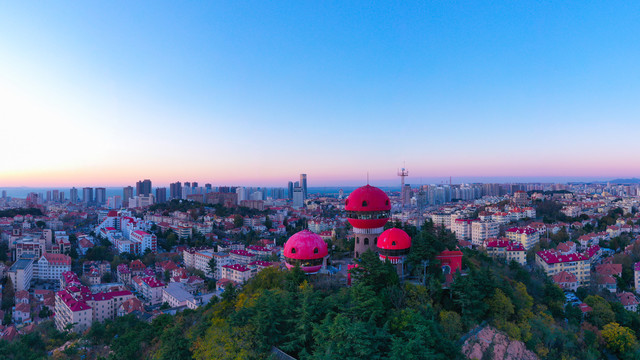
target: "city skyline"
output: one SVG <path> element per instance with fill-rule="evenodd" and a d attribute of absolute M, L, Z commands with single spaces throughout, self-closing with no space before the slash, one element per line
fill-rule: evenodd
<path fill-rule="evenodd" d="M 640 175 L 640 165 L 636 162 L 640 79 L 640 25 L 634 20 L 640 4 L 516 4 L 507 2 L 486 4 L 378 4 L 367 7 L 338 3 L 260 3 L 172 4 L 111 2 L 98 5 L 1 3 L 0 32 L 15 35 L 0 38 L 0 109 L 6 155 L 0 168 L 0 186 L 126 186 L 146 177 L 166 186 L 178 178 L 223 184 L 282 186 L 299 173 L 310 173 L 310 186 L 362 185 L 368 172 L 372 183 L 383 185 L 397 183 L 393 175 L 405 160 L 411 172 L 410 184 L 420 184 L 420 179 L 480 178 L 605 180 Z"/>

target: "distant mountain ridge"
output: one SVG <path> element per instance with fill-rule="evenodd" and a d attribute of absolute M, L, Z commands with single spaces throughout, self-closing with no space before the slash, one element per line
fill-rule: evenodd
<path fill-rule="evenodd" d="M 640 179 L 633 177 L 635 178 L 625 179 L 616 179 L 608 181 L 609 183 L 614 184 L 638 184 L 640 183 Z"/>

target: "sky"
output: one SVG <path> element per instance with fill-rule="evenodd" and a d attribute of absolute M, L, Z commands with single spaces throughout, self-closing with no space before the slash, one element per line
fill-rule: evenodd
<path fill-rule="evenodd" d="M 449 179 L 507 181 L 582 180 L 640 176 L 640 89 L 640 2 L 528 1 L 455 2 L 242 1 L 187 2 L 139 1 L 44 2 L 0 1 L 0 186 L 127 186 L 147 177 L 160 186 L 177 180 L 224 185 L 256 185 L 281 186 L 307 172 L 310 186 L 353 185 L 365 183 L 368 175 L 372 185 L 397 185 L 397 168 L 408 167 L 410 183 L 440 182 Z"/>

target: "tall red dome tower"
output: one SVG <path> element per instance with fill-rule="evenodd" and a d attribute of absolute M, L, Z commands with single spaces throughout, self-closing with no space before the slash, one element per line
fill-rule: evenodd
<path fill-rule="evenodd" d="M 349 223 L 353 226 L 353 230 L 355 237 L 355 241 L 354 258 L 359 258 L 362 253 L 369 249 L 375 252 L 377 249 L 376 245 L 378 240 L 378 236 L 382 233 L 390 215 L 391 205 L 389 198 L 383 190 L 369 185 L 366 185 L 355 190 L 351 193 L 345 202 L 345 207 Z"/>
<path fill-rule="evenodd" d="M 390 228 L 382 233 L 378 238 L 377 245 L 380 260 L 384 261 L 388 261 L 395 265 L 399 276 L 404 277 L 404 262 L 411 248 L 411 237 L 403 230 L 396 228 Z"/>
<path fill-rule="evenodd" d="M 289 270 L 298 264 L 304 272 L 308 274 L 316 274 L 321 268 L 326 266 L 326 260 L 328 257 L 328 247 L 326 242 L 318 235 L 308 230 L 302 230 L 289 238 L 285 244 L 283 254 L 285 258 L 286 266 Z"/>

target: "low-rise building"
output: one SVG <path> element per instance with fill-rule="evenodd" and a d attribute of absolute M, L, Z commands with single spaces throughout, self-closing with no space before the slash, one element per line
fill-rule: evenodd
<path fill-rule="evenodd" d="M 516 241 L 522 244 L 526 250 L 533 248 L 539 241 L 539 236 L 538 232 L 534 229 L 529 227 L 521 228 L 516 227 L 508 229 L 505 233 L 508 239 L 512 241 Z"/>
<path fill-rule="evenodd" d="M 147 301 L 153 305 L 160 303 L 162 300 L 162 292 L 166 285 L 162 282 L 153 277 L 149 276 L 141 278 L 140 290 L 143 296 Z"/>
<path fill-rule="evenodd" d="M 250 279 L 254 275 L 257 270 L 253 270 L 245 265 L 239 264 L 233 264 L 231 265 L 224 265 L 222 268 L 222 277 L 228 279 L 237 283 L 243 283 Z"/>
<path fill-rule="evenodd" d="M 587 254 L 578 253 L 563 255 L 554 250 L 544 250 L 536 253 L 536 265 L 540 266 L 548 276 L 552 277 L 560 272 L 565 271 L 575 275 L 580 286 L 588 286 L 590 282 L 590 259 Z"/>
<path fill-rule="evenodd" d="M 474 221 L 471 226 L 471 241 L 474 246 L 481 246 L 485 240 L 492 238 L 497 238 L 499 234 L 499 225 L 497 222 L 489 221 Z"/>
<path fill-rule="evenodd" d="M 526 251 L 524 247 L 521 243 L 508 240 L 509 239 L 489 239 L 484 242 L 484 246 L 489 256 L 494 257 L 504 258 L 506 262 L 515 261 L 522 265 L 526 265 Z"/>
<path fill-rule="evenodd" d="M 70 286 L 62 290 L 57 292 L 55 300 L 55 323 L 58 330 L 62 331 L 69 326 L 72 331 L 81 332 L 86 330 L 95 322 L 101 322 L 108 319 L 114 319 L 117 314 L 117 309 L 127 300 L 136 298 L 131 292 L 126 290 L 118 290 L 106 292 L 92 293 L 87 287 L 81 286 Z"/>
<path fill-rule="evenodd" d="M 19 259 L 9 268 L 8 273 L 14 287 L 14 291 L 29 290 L 33 276 L 35 255 L 31 254 L 25 254 Z"/>
<path fill-rule="evenodd" d="M 639 302 L 635 295 L 633 293 L 629 292 L 623 292 L 618 294 L 617 295 L 617 296 L 624 308 L 629 311 L 636 312 L 637 312 Z"/>
<path fill-rule="evenodd" d="M 232 250 L 230 251 L 229 252 L 230 258 L 230 262 L 234 264 L 239 264 L 246 265 L 253 261 L 257 260 L 257 256 L 254 254 L 248 251 L 244 250 Z"/>
<path fill-rule="evenodd" d="M 56 254 L 44 253 L 37 263 L 37 272 L 34 270 L 34 278 L 41 280 L 59 280 L 63 273 L 71 270 L 71 259 L 69 256 L 62 254 Z"/>
<path fill-rule="evenodd" d="M 564 290 L 576 291 L 579 285 L 577 277 L 573 274 L 566 271 L 562 271 L 552 276 L 552 280 L 561 288 Z"/>

